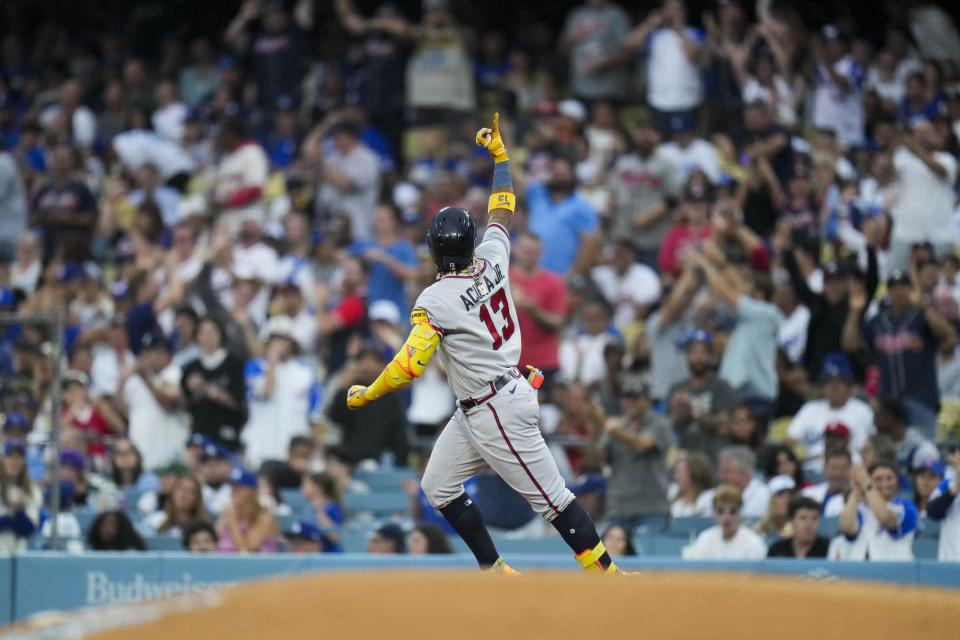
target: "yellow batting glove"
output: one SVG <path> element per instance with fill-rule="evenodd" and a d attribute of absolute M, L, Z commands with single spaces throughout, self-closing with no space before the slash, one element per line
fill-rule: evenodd
<path fill-rule="evenodd" d="M 347 396 L 348 409 L 354 410 L 364 406 L 370 402 L 365 395 L 367 387 L 363 385 L 353 385 L 348 389 Z"/>
<path fill-rule="evenodd" d="M 478 131 L 476 135 L 476 144 L 486 149 L 496 163 L 509 160 L 507 153 L 500 134 L 498 125 L 499 113 L 497 112 L 493 116 L 492 128 L 483 128 Z"/>

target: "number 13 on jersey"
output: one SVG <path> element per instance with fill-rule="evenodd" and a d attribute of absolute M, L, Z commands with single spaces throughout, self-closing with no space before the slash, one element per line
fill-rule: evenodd
<path fill-rule="evenodd" d="M 510 314 L 510 310 L 506 295 L 505 290 L 501 288 L 491 298 L 488 304 L 481 304 L 479 313 L 480 318 L 486 326 L 493 340 L 492 349 L 499 350 L 505 342 L 511 338 L 515 330 L 515 326 Z M 499 312 L 506 322 L 499 332 L 495 325 L 492 313 Z"/>

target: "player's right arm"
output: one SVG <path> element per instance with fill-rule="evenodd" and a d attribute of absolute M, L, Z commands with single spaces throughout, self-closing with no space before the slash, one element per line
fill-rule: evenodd
<path fill-rule="evenodd" d="M 441 334 L 430 324 L 426 310 L 416 308 L 411 315 L 412 329 L 405 343 L 391 361 L 370 386 L 354 385 L 348 389 L 347 398 L 348 407 L 352 410 L 357 409 L 393 391 L 407 386 L 421 375 L 435 352 L 441 340 Z"/>
<path fill-rule="evenodd" d="M 488 205 L 489 224 L 499 224 L 505 229 L 509 230 L 516 203 L 508 156 L 499 129 L 499 113 L 494 113 L 492 128 L 481 128 L 476 135 L 476 144 L 485 148 L 494 160 L 494 171 L 492 192 Z"/>

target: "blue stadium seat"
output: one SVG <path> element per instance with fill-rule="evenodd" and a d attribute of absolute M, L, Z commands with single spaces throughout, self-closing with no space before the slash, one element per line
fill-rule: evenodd
<path fill-rule="evenodd" d="M 417 479 L 417 474 L 412 468 L 404 467 L 388 470 L 365 471 L 359 470 L 354 474 L 355 479 L 364 483 L 369 486 L 372 492 L 398 492 L 403 490 L 403 480 L 408 478 L 413 479 Z"/>
<path fill-rule="evenodd" d="M 183 551 L 180 536 L 162 535 L 150 536 L 144 538 L 148 551 Z"/>
<path fill-rule="evenodd" d="M 77 519 L 83 532 L 85 533 L 89 531 L 90 526 L 99 514 L 97 510 L 90 508 L 82 507 L 80 508 L 73 509 L 73 513 Z"/>
<path fill-rule="evenodd" d="M 912 546 L 914 555 L 917 560 L 931 559 L 936 561 L 938 554 L 939 540 L 925 537 L 916 537 L 913 542 Z"/>
<path fill-rule="evenodd" d="M 714 519 L 709 517 L 694 516 L 674 519 L 671 523 L 668 532 L 671 537 L 687 539 L 698 534 L 702 531 L 715 525 Z"/>
<path fill-rule="evenodd" d="M 833 537 L 839 530 L 838 517 L 832 517 L 826 518 L 826 517 L 821 519 L 819 529 L 819 534 L 826 537 Z"/>
<path fill-rule="evenodd" d="M 924 517 L 919 519 L 918 528 L 918 537 L 938 539 L 940 534 L 941 522 L 928 517 Z"/>
<path fill-rule="evenodd" d="M 409 510 L 410 498 L 405 492 L 392 492 L 390 493 L 372 493 L 368 494 L 350 493 L 345 494 L 343 498 L 343 506 L 347 512 L 353 514 L 361 512 L 368 512 L 376 516 L 388 516 L 398 513 L 405 513 Z"/>
<path fill-rule="evenodd" d="M 290 515 L 278 515 L 274 517 L 277 521 L 281 532 L 290 530 L 294 522 L 302 518 L 294 514 Z"/>
<path fill-rule="evenodd" d="M 493 540 L 497 549 L 502 554 L 571 554 L 570 547 L 559 537 L 535 538 L 511 538 L 497 537 Z"/>
<path fill-rule="evenodd" d="M 634 538 L 634 544 L 639 556 L 669 557 L 680 558 L 683 548 L 690 544 L 687 539 L 675 535 L 655 534 L 644 534 Z"/>
<path fill-rule="evenodd" d="M 313 518 L 315 515 L 312 507 L 300 491 L 295 489 L 285 489 L 280 491 L 280 496 L 284 504 L 287 504 L 291 509 L 294 515 Z"/>
<path fill-rule="evenodd" d="M 356 530 L 344 530 L 341 535 L 341 544 L 343 551 L 348 553 L 355 552 L 365 552 L 367 542 L 373 529 L 358 529 Z"/>

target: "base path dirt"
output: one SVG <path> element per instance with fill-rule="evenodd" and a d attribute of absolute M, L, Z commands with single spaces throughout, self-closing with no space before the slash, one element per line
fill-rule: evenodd
<path fill-rule="evenodd" d="M 224 591 L 214 606 L 172 613 L 138 626 L 120 628 L 87 637 L 102 640 L 181 640 L 193 638 L 266 639 L 334 638 L 427 638 L 501 640 L 517 638 L 641 638 L 655 640 L 683 639 L 698 640 L 763 638 L 810 640 L 900 639 L 953 640 L 960 638 L 960 592 L 927 588 L 842 582 L 826 582 L 739 574 L 649 573 L 633 577 L 607 577 L 555 572 L 533 573 L 515 577 L 436 571 L 432 572 L 323 573 L 248 584 Z"/>

